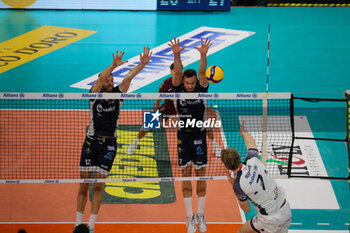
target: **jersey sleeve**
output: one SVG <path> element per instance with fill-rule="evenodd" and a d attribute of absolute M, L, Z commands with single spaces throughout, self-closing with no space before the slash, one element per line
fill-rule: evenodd
<path fill-rule="evenodd" d="M 248 150 L 246 158 L 245 162 L 246 161 L 250 159 L 255 157 L 259 159 L 259 153 L 257 149 L 251 149 L 253 148 L 249 149 Z"/>
<path fill-rule="evenodd" d="M 157 91 L 162 93 L 166 92 L 170 92 L 167 90 L 170 88 L 172 88 L 172 80 L 171 78 L 167 78 L 167 79 L 163 81 L 159 88 L 159 91 Z"/>
<path fill-rule="evenodd" d="M 207 87 L 200 86 L 202 85 L 198 82 L 200 81 L 198 81 L 197 88 L 197 92 L 208 92 L 209 85 L 209 83 Z"/>
<path fill-rule="evenodd" d="M 182 83 L 179 83 L 181 84 L 177 86 L 173 86 L 173 91 L 176 92 L 181 92 L 182 90 Z"/>
<path fill-rule="evenodd" d="M 240 172 L 238 172 L 237 176 L 234 182 L 233 187 L 235 194 L 238 200 L 242 201 L 246 201 L 248 198 L 247 196 L 242 189 L 239 182 L 240 180 L 240 178 L 242 174 L 241 170 Z"/>
<path fill-rule="evenodd" d="M 159 87 L 159 88 L 158 92 L 162 93 L 160 92 L 166 92 L 164 91 L 165 87 L 165 81 L 163 81 Z"/>

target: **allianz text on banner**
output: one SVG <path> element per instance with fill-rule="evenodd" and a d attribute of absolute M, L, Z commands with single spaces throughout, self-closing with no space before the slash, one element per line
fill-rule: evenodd
<path fill-rule="evenodd" d="M 39 0 L 13 1 L 15 0 L 2 0 L 0 3 L 0 8 L 15 8 L 38 9 L 75 9 L 80 10 L 85 9 L 94 10 L 92 9 L 113 10 L 156 10 L 157 6 L 157 0 L 105 0 L 101 1 L 91 0 L 83 0 L 85 1 L 77 0 L 61 0 L 57 1 Z"/>

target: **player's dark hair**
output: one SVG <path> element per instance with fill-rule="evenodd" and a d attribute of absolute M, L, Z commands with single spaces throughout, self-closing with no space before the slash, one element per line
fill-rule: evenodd
<path fill-rule="evenodd" d="M 227 168 L 233 171 L 240 167 L 241 163 L 241 158 L 238 152 L 235 148 L 226 148 L 228 149 L 223 149 L 221 152 L 221 159 Z"/>
<path fill-rule="evenodd" d="M 28 232 L 22 229 L 21 229 L 17 232 L 20 233 L 26 233 Z"/>
<path fill-rule="evenodd" d="M 81 224 L 79 225 L 74 228 L 74 229 L 73 233 L 89 233 L 89 229 L 85 224 Z"/>
<path fill-rule="evenodd" d="M 185 70 L 183 74 L 183 78 L 195 76 L 197 77 L 197 72 L 193 69 L 189 69 Z"/>

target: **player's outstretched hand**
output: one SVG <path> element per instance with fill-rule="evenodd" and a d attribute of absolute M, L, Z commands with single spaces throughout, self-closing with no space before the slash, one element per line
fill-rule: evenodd
<path fill-rule="evenodd" d="M 180 44 L 180 40 L 176 38 L 174 38 L 174 41 L 170 40 L 168 44 L 171 47 L 174 54 L 179 54 L 187 47 L 182 47 L 181 49 Z"/>
<path fill-rule="evenodd" d="M 151 52 L 149 47 L 147 46 L 148 47 L 144 47 L 143 52 L 143 54 L 140 54 L 140 62 L 145 65 L 147 65 L 150 59 L 153 52 Z"/>
<path fill-rule="evenodd" d="M 242 121 L 239 131 L 239 132 L 241 135 L 246 132 L 245 128 L 244 121 Z"/>
<path fill-rule="evenodd" d="M 122 58 L 125 52 L 124 51 L 120 51 L 118 50 L 117 49 L 116 54 L 115 56 L 112 52 L 113 60 L 112 65 L 115 67 L 117 67 L 121 65 L 123 65 L 123 64 L 128 62 L 128 60 L 124 61 L 122 61 Z"/>
<path fill-rule="evenodd" d="M 212 41 L 207 38 L 205 41 L 206 42 L 203 42 L 203 38 L 201 38 L 201 46 L 199 47 L 193 47 L 196 49 L 202 54 L 207 54 L 207 53 L 209 49 L 212 45 L 213 44 Z"/>

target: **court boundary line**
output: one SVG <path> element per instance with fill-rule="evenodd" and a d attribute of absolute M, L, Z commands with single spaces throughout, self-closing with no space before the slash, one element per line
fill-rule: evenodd
<path fill-rule="evenodd" d="M 187 222 L 185 222 L 96 222 L 96 224 L 183 224 Z M 9 224 L 50 224 L 75 224 L 75 222 L 0 222 L 0 225 Z M 207 222 L 207 224 L 220 224 L 224 225 L 239 224 L 243 224 L 243 222 Z M 82 222 L 85 223 L 89 223 L 87 222 Z"/>

